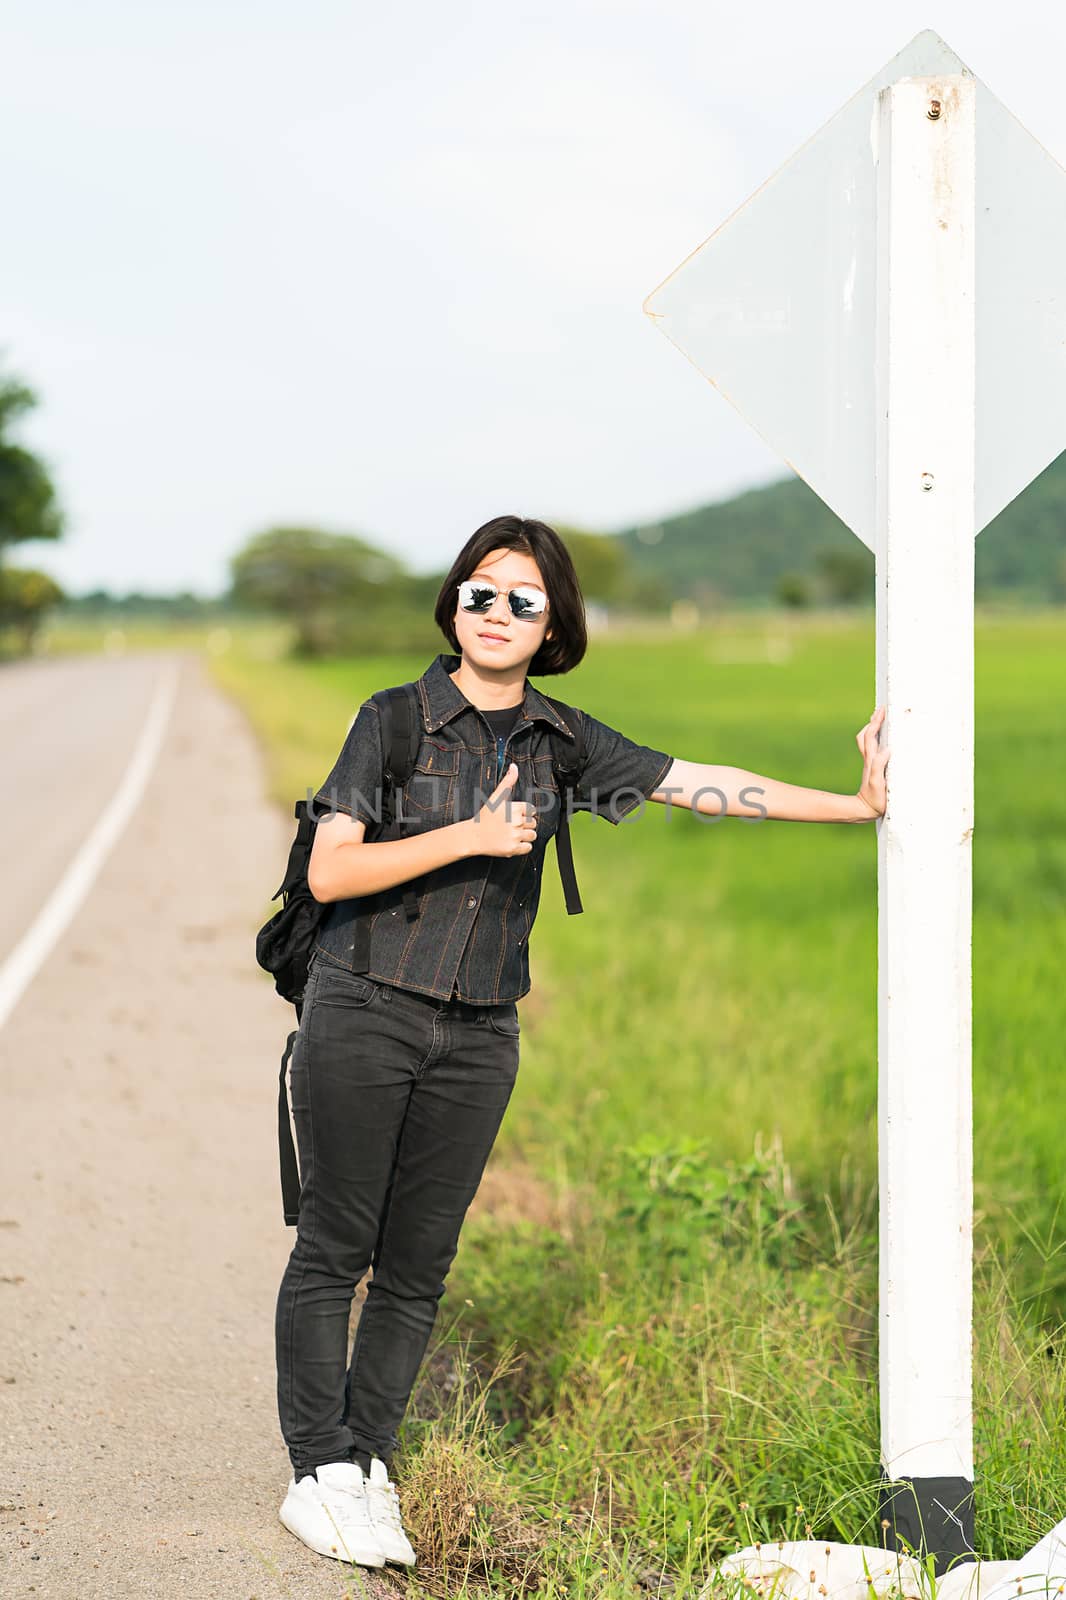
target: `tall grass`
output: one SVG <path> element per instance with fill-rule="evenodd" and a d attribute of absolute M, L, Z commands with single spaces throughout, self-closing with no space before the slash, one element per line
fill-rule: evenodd
<path fill-rule="evenodd" d="M 489 1171 L 505 1191 L 509 1172 L 533 1173 L 542 1199 L 529 1215 L 474 1205 L 449 1281 L 436 1342 L 405 1425 L 402 1469 L 414 1509 L 469 1485 L 467 1504 L 496 1507 L 479 1521 L 428 1515 L 417 1526 L 429 1557 L 403 1585 L 409 1594 L 633 1595 L 695 1592 L 700 1575 L 736 1543 L 811 1535 L 875 1544 L 879 1453 L 876 1333 L 876 841 L 874 827 L 706 820 L 653 805 L 617 826 L 579 815 L 572 832 L 585 913 L 569 918 L 550 860 L 531 952 L 534 992 L 523 1003 L 522 1068 Z M 977 766 L 974 843 L 975 1395 L 978 1548 L 989 1558 L 1018 1554 L 1062 1515 L 1066 1269 L 1057 1088 L 1064 1018 L 1060 973 L 1066 964 L 1066 835 L 1057 698 L 1066 619 L 1054 615 L 979 619 L 977 631 Z M 791 622 L 785 648 L 762 649 L 763 629 L 781 637 L 785 623 L 757 621 L 679 638 L 598 641 L 577 673 L 542 684 L 635 738 L 690 760 L 729 764 L 820 788 L 854 791 L 860 771 L 853 735 L 874 706 L 872 618 L 855 623 Z M 300 668 L 246 661 L 231 650 L 212 664 L 262 732 L 276 794 L 287 806 L 325 776 L 357 705 L 373 688 L 419 674 L 426 659 L 387 658 Z M 278 864 L 264 864 L 264 894 L 273 890 Z"/>

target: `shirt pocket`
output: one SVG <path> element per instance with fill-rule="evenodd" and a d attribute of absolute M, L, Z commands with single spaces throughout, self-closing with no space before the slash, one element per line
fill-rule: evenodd
<path fill-rule="evenodd" d="M 444 826 L 458 819 L 455 813 L 455 799 L 459 773 L 461 751 L 457 745 L 446 746 L 425 739 L 420 748 L 418 758 L 403 789 L 403 814 L 417 827 Z"/>

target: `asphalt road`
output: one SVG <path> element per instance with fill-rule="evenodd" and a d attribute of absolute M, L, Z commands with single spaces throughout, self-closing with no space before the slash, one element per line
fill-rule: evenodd
<path fill-rule="evenodd" d="M 295 1014 L 254 964 L 254 933 L 283 871 L 292 825 L 266 798 L 261 752 L 239 712 L 213 688 L 201 658 L 189 653 L 30 662 L 0 667 L 0 745 L 4 775 L 3 893 L 0 906 L 0 1074 L 3 1090 L 0 1232 L 0 1595 L 70 1600 L 140 1596 L 243 1600 L 397 1592 L 312 1553 L 283 1528 L 276 1514 L 291 1470 L 276 1417 L 273 1318 L 277 1289 L 295 1234 L 282 1220 L 276 1137 L 277 1064 Z"/>

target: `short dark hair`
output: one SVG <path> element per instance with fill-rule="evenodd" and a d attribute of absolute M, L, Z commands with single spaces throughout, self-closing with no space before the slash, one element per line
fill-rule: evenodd
<path fill-rule="evenodd" d="M 527 668 L 528 676 L 564 674 L 579 664 L 587 650 L 588 637 L 584 601 L 571 556 L 560 535 L 545 522 L 504 514 L 483 524 L 469 538 L 456 557 L 440 588 L 433 615 L 454 652 L 462 654 L 453 626 L 459 584 L 475 572 L 486 555 L 494 549 L 507 548 L 530 555 L 537 562 L 549 600 L 551 637 L 546 637 Z"/>

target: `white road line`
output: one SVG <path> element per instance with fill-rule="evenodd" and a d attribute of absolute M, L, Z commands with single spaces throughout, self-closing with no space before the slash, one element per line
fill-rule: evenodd
<path fill-rule="evenodd" d="M 80 908 L 106 859 L 138 803 L 155 763 L 174 701 L 181 667 L 175 662 L 158 681 L 136 748 L 115 794 L 29 928 L 0 967 L 0 1028 L 5 1024 L 21 996 Z"/>

